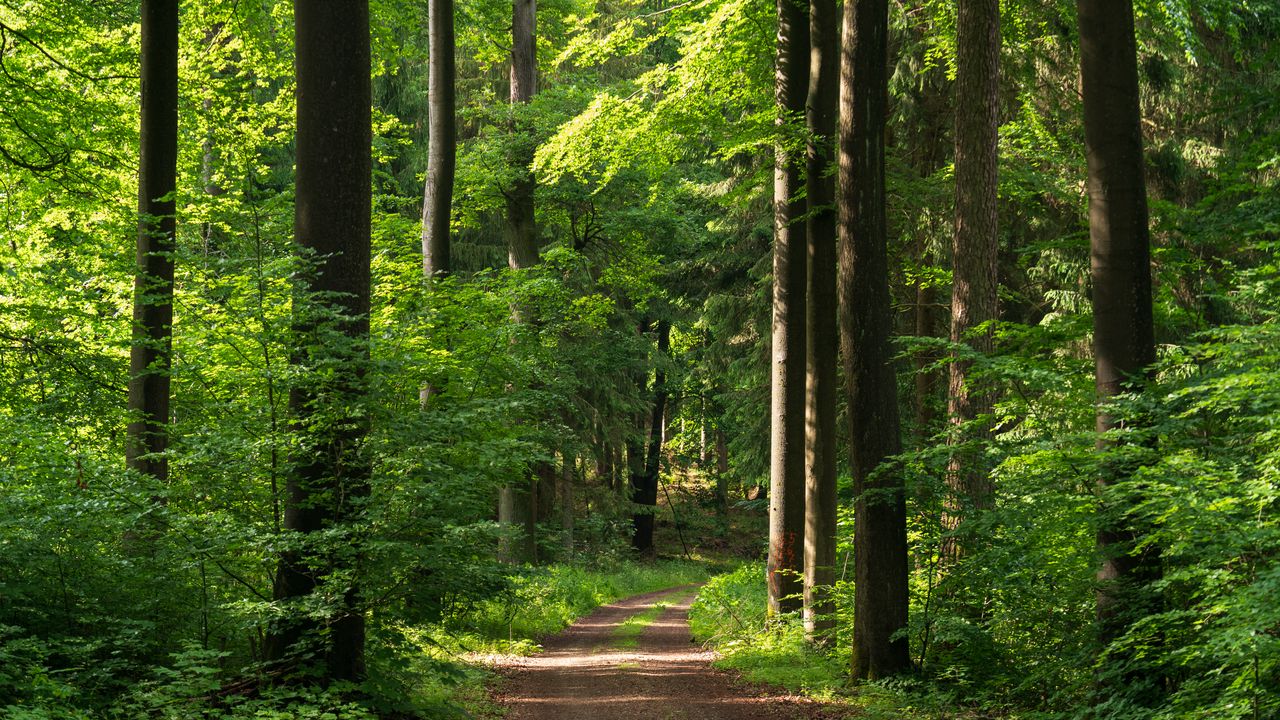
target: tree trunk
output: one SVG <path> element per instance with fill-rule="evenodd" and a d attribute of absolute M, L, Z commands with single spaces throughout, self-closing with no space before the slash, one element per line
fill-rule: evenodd
<path fill-rule="evenodd" d="M 715 433 L 716 474 L 715 495 L 717 511 L 722 516 L 727 514 L 728 506 L 728 489 L 729 469 L 727 441 L 723 431 L 717 426 Z"/>
<path fill-rule="evenodd" d="M 655 550 L 653 538 L 662 445 L 663 421 L 668 394 L 665 371 L 662 364 L 670 346 L 670 322 L 661 319 L 657 326 L 657 347 L 659 354 L 653 389 L 654 400 L 647 452 L 644 457 L 643 471 L 641 475 L 632 474 L 632 500 L 636 503 L 650 509 L 633 514 L 633 550 L 643 555 L 653 555 Z"/>
<path fill-rule="evenodd" d="M 128 402 L 131 417 L 127 428 L 126 463 L 130 468 L 166 483 L 168 475 L 166 452 L 169 416 L 174 274 L 176 169 L 178 148 L 178 0 L 142 0 L 140 164 L 138 198 L 139 217 L 136 244 L 136 268 Z"/>
<path fill-rule="evenodd" d="M 894 366 L 886 236 L 884 132 L 887 107 L 887 0 L 847 0 L 844 12 L 844 45 L 842 54 L 839 141 L 839 288 L 841 343 L 847 377 L 852 472 L 855 489 L 855 607 L 853 673 L 856 678 L 877 679 L 906 670 L 910 664 L 907 638 L 893 636 L 907 626 L 908 576 L 904 488 L 900 469 L 885 460 L 901 451 Z"/>
<path fill-rule="evenodd" d="M 576 457 L 565 453 L 562 457 L 562 463 L 558 493 L 563 548 L 566 560 L 572 557 L 574 546 L 574 474 Z"/>
<path fill-rule="evenodd" d="M 454 0 L 428 0 L 429 63 L 428 68 L 428 156 L 422 222 L 422 246 L 424 275 L 428 279 L 451 272 L 450 237 L 451 206 L 456 164 L 456 126 Z"/>
<path fill-rule="evenodd" d="M 1078 0 L 1092 260 L 1092 292 L 1097 396 L 1102 403 L 1122 392 L 1138 390 L 1155 359 L 1147 198 L 1144 174 L 1133 8 L 1129 0 Z M 1156 610 L 1157 599 L 1147 586 L 1162 574 L 1158 549 L 1136 550 L 1144 530 L 1125 518 L 1126 510 L 1142 498 L 1132 497 L 1117 501 L 1107 490 L 1132 469 L 1117 467 L 1106 470 L 1098 482 L 1104 499 L 1096 542 L 1103 560 L 1098 575 L 1097 616 L 1100 639 L 1104 647 L 1123 636 L 1138 619 Z M 1138 659 L 1132 650 L 1109 654 L 1107 664 L 1113 667 L 1127 665 L 1123 680 L 1115 676 L 1103 681 L 1100 700 L 1123 688 L 1146 702 L 1154 702 L 1160 692 L 1160 679 L 1153 673 L 1141 673 L 1132 666 Z M 1100 408 L 1096 419 L 1099 434 L 1117 428 L 1117 420 Z M 1100 437 L 1099 448 L 1107 446 Z"/>
<path fill-rule="evenodd" d="M 998 83 L 1000 41 L 998 0 L 959 0 L 957 22 L 957 76 L 955 90 L 957 112 L 955 123 L 955 165 L 956 201 L 953 243 L 953 279 L 950 338 L 952 343 L 968 342 L 977 352 L 990 353 L 994 336 L 989 328 L 973 334 L 975 328 L 996 319 L 998 282 L 997 269 L 998 237 L 997 233 Z M 987 427 L 975 428 L 970 425 L 977 417 L 991 412 L 991 397 L 972 393 L 969 385 L 971 362 L 953 358 L 949 367 L 948 416 L 954 431 L 951 437 L 953 447 L 946 478 L 948 489 L 943 525 L 950 534 L 944 539 L 943 555 L 955 559 L 967 543 L 957 535 L 968 511 L 990 509 L 994 490 L 980 452 L 965 446 L 990 434 Z"/>
<path fill-rule="evenodd" d="M 798 147 L 793 121 L 804 113 L 808 89 L 809 61 L 809 23 L 807 6 L 793 0 L 777 0 L 778 26 L 775 73 L 775 100 L 779 117 L 774 179 L 774 224 L 771 411 L 770 515 L 768 565 L 768 610 L 773 614 L 801 609 L 804 537 L 805 437 L 805 304 L 807 252 L 801 220 L 807 208 L 801 192 L 804 162 Z"/>
<path fill-rule="evenodd" d="M 534 145 L 531 137 L 520 137 L 530 132 L 523 122 L 513 121 L 512 133 L 516 135 L 516 149 L 510 161 L 520 177 L 505 192 L 507 213 L 505 233 L 510 267 L 515 270 L 533 267 L 540 259 L 537 243 L 534 196 L 535 184 L 529 169 L 533 159 Z M 514 118 L 518 118 L 521 108 L 531 100 L 536 89 L 536 56 L 535 52 L 536 0 L 513 0 L 513 13 L 510 88 L 510 99 Z M 499 524 L 508 526 L 521 525 L 527 537 L 513 546 L 499 551 L 508 560 L 536 561 L 536 507 L 537 479 L 529 477 L 525 488 L 505 487 L 500 490 L 499 509 Z M 522 321 L 522 313 L 518 307 L 513 313 L 517 322 Z"/>
<path fill-rule="evenodd" d="M 807 190 L 809 209 L 807 224 L 808 253 L 806 318 L 807 358 L 807 380 L 805 438 L 806 456 L 804 558 L 804 624 L 809 640 L 826 645 L 833 644 L 836 525 L 836 409 L 838 348 L 836 231 L 834 159 L 839 93 L 839 14 L 836 0 L 810 0 L 810 71 L 806 116 L 810 138 L 807 160 Z"/>
<path fill-rule="evenodd" d="M 297 441 L 294 467 L 287 481 L 284 520 L 285 532 L 306 534 L 302 548 L 282 553 L 273 587 L 276 600 L 296 602 L 324 584 L 326 575 L 336 570 L 353 571 L 359 555 L 327 538 L 325 548 L 317 547 L 317 534 L 357 522 L 368 490 L 370 466 L 359 450 L 368 429 L 366 415 L 356 408 L 365 398 L 365 376 L 369 362 L 371 163 L 370 47 L 367 3 L 362 0 L 338 3 L 321 0 L 298 0 L 295 6 L 297 100 L 295 237 L 301 251 L 315 269 L 299 285 L 294 301 L 294 329 L 299 339 L 293 359 L 301 380 L 289 393 Z M 348 575 L 342 579 L 341 601 L 324 623 L 299 610 L 272 629 L 269 658 L 301 660 L 315 643 L 323 643 L 324 677 L 335 680 L 359 680 L 364 674 L 364 618 L 355 581 Z"/>

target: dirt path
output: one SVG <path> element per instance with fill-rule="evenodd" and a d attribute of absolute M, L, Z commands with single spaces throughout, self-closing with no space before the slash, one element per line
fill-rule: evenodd
<path fill-rule="evenodd" d="M 697 591 L 694 586 L 635 596 L 601 608 L 543 644 L 546 651 L 533 657 L 511 659 L 508 680 L 496 698 L 508 708 L 507 720 L 783 720 L 815 717 L 818 709 L 815 704 L 790 698 L 766 695 L 733 681 L 731 675 L 711 669 L 712 654 L 692 642 L 687 619 L 688 608 Z M 639 636 L 634 647 L 620 648 L 617 628 L 629 617 L 653 608 L 658 602 L 667 606 Z"/>

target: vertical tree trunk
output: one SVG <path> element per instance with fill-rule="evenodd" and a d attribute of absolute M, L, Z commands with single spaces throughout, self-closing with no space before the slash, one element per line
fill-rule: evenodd
<path fill-rule="evenodd" d="M 771 409 L 770 525 L 767 580 L 769 613 L 789 612 L 801 609 L 804 537 L 805 341 L 806 244 L 801 221 L 807 207 L 801 193 L 804 164 L 794 123 L 804 112 L 808 89 L 809 63 L 809 23 L 807 5 L 793 0 L 777 0 L 778 30 L 776 46 L 775 97 L 779 119 L 774 178 L 774 225 Z"/>
<path fill-rule="evenodd" d="M 853 673 L 856 678 L 879 679 L 910 667 L 907 639 L 892 637 L 908 624 L 908 575 L 905 506 L 902 474 L 896 466 L 885 464 L 887 458 L 900 452 L 901 445 L 891 333 L 892 329 L 886 239 L 884 128 L 887 108 L 887 0 L 845 0 L 839 131 L 839 292 L 842 354 L 845 362 L 851 430 L 850 451 L 855 489 L 855 607 Z"/>
<path fill-rule="evenodd" d="M 453 0 L 428 0 L 429 59 L 428 64 L 428 156 L 422 222 L 422 244 L 424 276 L 428 279 L 451 272 L 450 235 L 451 206 L 456 163 L 455 43 Z"/>
<path fill-rule="evenodd" d="M 528 126 L 518 120 L 523 106 L 531 100 L 536 90 L 536 0 L 513 0 L 513 11 L 510 90 L 516 150 L 510 159 L 519 177 L 505 192 L 507 213 L 505 233 L 510 267 L 517 270 L 532 267 L 541 260 L 537 244 L 534 197 L 535 183 L 530 170 L 535 147 Z M 508 526 L 521 525 L 524 529 L 524 538 L 515 547 L 499 552 L 510 560 L 536 561 L 536 508 L 537 480 L 533 472 L 522 487 L 510 486 L 501 488 L 499 502 L 499 524 Z M 517 322 L 522 320 L 518 307 L 514 313 Z"/>
<path fill-rule="evenodd" d="M 810 0 L 810 69 L 806 116 L 810 139 L 807 155 L 807 190 L 809 209 L 807 228 L 808 250 L 806 320 L 807 353 L 805 522 L 804 539 L 804 624 L 809 639 L 824 644 L 832 644 L 835 621 L 832 591 L 835 581 L 836 512 L 836 411 L 838 344 L 836 276 L 835 141 L 839 94 L 839 14 L 836 0 Z"/>
<path fill-rule="evenodd" d="M 953 276 L 950 339 L 953 343 L 968 342 L 977 352 L 990 353 L 994 340 L 990 328 L 974 334 L 973 329 L 996 318 L 998 281 L 997 270 L 998 238 L 997 231 L 998 87 L 1000 37 L 998 0 L 959 0 L 957 22 L 957 76 L 955 90 L 957 112 L 955 123 L 955 165 L 956 201 L 953 243 Z M 948 497 L 942 523 L 947 530 L 957 534 L 968 509 L 983 510 L 992 505 L 993 487 L 980 453 L 964 447 L 964 443 L 985 436 L 990 430 L 970 428 L 952 434 L 953 449 L 947 472 Z M 949 367 L 948 416 L 953 426 L 963 427 L 991 409 L 991 397 L 972 393 L 969 386 L 970 362 L 954 359 Z M 943 554 L 953 558 L 962 553 L 965 542 L 953 533 L 944 542 Z"/>
<path fill-rule="evenodd" d="M 1130 0 L 1078 0 L 1092 260 L 1092 291 L 1097 395 L 1102 403 L 1122 392 L 1139 389 L 1150 366 L 1155 360 L 1147 198 L 1144 173 L 1133 7 Z M 1162 574 L 1158 550 L 1136 550 L 1143 530 L 1125 518 L 1126 509 L 1141 498 L 1132 497 L 1119 501 L 1107 491 L 1130 470 L 1118 467 L 1107 469 L 1099 480 L 1104 502 L 1096 540 L 1103 561 L 1098 573 L 1097 614 L 1100 639 L 1104 646 L 1124 635 L 1136 620 L 1155 610 L 1157 601 L 1147 586 Z M 1158 677 L 1140 674 L 1129 667 L 1123 684 L 1117 676 L 1103 683 L 1102 701 L 1121 684 L 1150 703 L 1160 692 Z M 1096 427 L 1101 434 L 1117 427 L 1117 420 L 1100 408 Z M 1109 655 L 1109 664 L 1117 666 L 1137 660 L 1132 651 Z"/>
<path fill-rule="evenodd" d="M 562 455 L 562 466 L 559 480 L 558 497 L 560 508 L 560 522 L 562 533 L 562 542 L 566 560 L 572 556 L 574 548 L 574 472 L 577 458 L 567 453 Z"/>
<path fill-rule="evenodd" d="M 728 506 L 728 489 L 729 469 L 727 441 L 722 430 L 717 426 L 715 433 L 716 474 L 715 491 L 717 513 L 722 516 L 727 514 Z"/>
<path fill-rule="evenodd" d="M 178 129 L 178 43 L 179 12 L 177 0 L 143 0 L 140 12 L 142 20 L 139 189 L 133 324 L 127 403 L 132 416 L 127 428 L 126 462 L 129 467 L 165 482 L 168 476 L 166 452 L 169 419 L 175 240 L 175 200 Z"/>
<path fill-rule="evenodd" d="M 653 389 L 654 402 L 649 430 L 649 440 L 642 473 L 638 476 L 632 471 L 632 501 L 650 509 L 633 514 L 633 549 L 643 555 L 652 555 L 655 551 L 653 538 L 662 445 L 663 421 L 668 394 L 665 371 L 662 364 L 670 346 L 670 322 L 661 319 L 657 326 L 657 347 L 659 354 Z"/>
<path fill-rule="evenodd" d="M 359 555 L 348 548 L 318 546 L 317 534 L 357 522 L 368 491 L 370 466 L 359 450 L 367 430 L 366 415 L 355 407 L 364 400 L 369 351 L 371 166 L 370 44 L 367 1 L 296 0 L 295 9 L 297 100 L 295 241 L 314 269 L 298 286 L 294 302 L 294 328 L 299 340 L 293 357 L 300 379 L 289 395 L 297 441 L 294 466 L 287 481 L 284 520 L 285 532 L 305 534 L 301 548 L 282 553 L 273 587 L 278 601 L 296 601 L 318 589 L 330 572 L 343 571 L 341 595 L 338 606 L 324 623 L 300 609 L 273 629 L 268 657 L 278 661 L 308 651 L 321 642 L 325 678 L 356 681 L 364 675 L 364 614 L 359 605 L 356 564 Z"/>

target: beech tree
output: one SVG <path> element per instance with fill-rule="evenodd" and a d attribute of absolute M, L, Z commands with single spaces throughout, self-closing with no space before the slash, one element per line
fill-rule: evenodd
<path fill-rule="evenodd" d="M 300 378 L 290 392 L 289 404 L 297 437 L 292 471 L 287 480 L 283 526 L 287 534 L 302 535 L 280 557 L 274 584 L 274 599 L 284 602 L 291 612 L 273 627 L 267 654 L 272 660 L 303 660 L 319 644 L 325 678 L 356 681 L 364 675 L 365 620 L 359 597 L 358 549 L 348 531 L 335 547 L 332 535 L 348 528 L 359 518 L 368 489 L 370 466 L 361 451 L 369 420 L 358 406 L 364 399 L 369 358 L 371 165 L 370 44 L 367 1 L 296 0 L 295 11 L 297 98 L 295 239 L 304 263 L 311 266 L 295 291 L 294 331 L 298 339 L 293 361 Z M 298 607 L 303 598 L 323 590 L 335 602 L 323 623 L 313 609 Z M 337 588 L 322 588 L 331 579 Z"/>
<path fill-rule="evenodd" d="M 836 426 L 837 370 L 839 345 L 836 284 L 835 136 L 839 101 L 839 10 L 835 0 L 810 0 L 810 68 L 806 114 L 809 137 L 806 176 L 809 211 L 806 226 L 808 245 L 806 319 L 807 366 L 805 439 L 806 455 L 804 552 L 804 620 L 810 638 L 829 644 L 835 626 L 834 605 L 831 593 L 835 583 L 837 494 Z"/>
<path fill-rule="evenodd" d="M 663 361 L 670 349 L 671 324 L 665 319 L 657 322 L 657 363 L 652 390 L 653 401 L 646 449 L 641 451 L 637 442 L 633 446 L 637 461 L 632 461 L 631 483 L 632 501 L 642 508 L 633 515 L 632 549 L 643 555 L 653 555 L 655 542 L 653 537 L 663 437 L 663 424 L 669 393 Z"/>
<path fill-rule="evenodd" d="M 128 403 L 132 416 L 127 429 L 126 457 L 128 466 L 164 482 L 168 479 L 168 463 L 165 454 L 168 443 L 173 307 L 175 235 L 175 199 L 178 147 L 178 80 L 179 12 L 177 0 L 143 0 L 141 7 L 141 110 L 136 257 Z"/>
<path fill-rule="evenodd" d="M 887 459 L 902 451 L 891 338 L 892 329 L 886 239 L 884 132 L 887 105 L 888 0 L 847 0 L 844 9 L 840 85 L 838 221 L 840 336 L 847 383 L 851 462 L 855 496 L 854 575 L 855 586 L 853 676 L 875 680 L 906 670 L 910 666 L 908 640 L 899 633 L 908 623 L 908 575 L 905 499 L 901 471 Z"/>
<path fill-rule="evenodd" d="M 535 147 L 531 137 L 520 137 L 531 132 L 526 123 L 520 120 L 521 106 L 528 105 L 536 91 L 537 74 L 536 57 L 536 0 L 514 0 L 513 4 L 510 79 L 510 99 L 513 115 L 512 131 L 517 135 L 517 148 L 510 160 L 516 175 L 514 182 L 503 190 L 506 208 L 505 235 L 510 268 L 523 269 L 535 266 L 540 260 L 535 219 L 535 179 L 530 169 Z M 536 526 L 538 513 L 537 504 L 539 476 L 554 477 L 554 467 L 538 467 L 518 486 L 505 486 L 499 492 L 499 523 L 510 527 L 521 526 L 521 540 L 504 544 L 503 555 L 512 560 L 535 561 L 537 556 Z M 523 321 L 521 309 L 514 310 L 517 320 Z"/>
<path fill-rule="evenodd" d="M 999 54 L 1000 50 L 999 0 L 959 0 L 957 18 L 957 47 L 955 97 L 955 214 L 952 252 L 951 343 L 968 343 L 976 352 L 989 353 L 994 345 L 991 327 L 977 329 L 997 318 L 998 283 L 997 266 L 998 242 L 997 190 Z M 972 441 L 980 439 L 986 430 L 973 430 L 973 420 L 991 411 L 991 399 L 987 395 L 973 392 L 970 383 L 971 362 L 954 356 L 949 366 L 948 417 L 956 431 L 951 441 L 956 444 L 947 469 L 948 494 L 944 525 L 951 533 L 958 533 L 967 512 L 991 507 L 993 488 L 980 454 L 972 449 Z M 965 541 L 952 535 L 944 545 L 944 554 L 953 557 L 963 551 Z"/>
<path fill-rule="evenodd" d="M 770 459 L 768 598 L 770 613 L 795 611 L 802 606 L 805 508 L 805 392 L 806 358 L 805 307 L 807 253 L 802 221 L 807 206 L 801 193 L 804 164 L 802 150 L 792 126 L 805 112 L 809 72 L 809 23 L 807 5 L 789 0 L 777 0 L 778 30 L 776 42 L 775 101 L 778 113 L 773 194 L 774 223 Z"/>
<path fill-rule="evenodd" d="M 428 26 L 429 48 L 428 71 L 428 137 L 427 162 L 422 221 L 422 248 L 424 276 L 428 279 L 451 272 L 450 231 L 456 160 L 455 41 L 453 0 L 428 0 Z"/>

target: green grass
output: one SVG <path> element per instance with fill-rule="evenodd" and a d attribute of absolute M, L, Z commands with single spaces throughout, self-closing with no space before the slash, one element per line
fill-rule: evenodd
<path fill-rule="evenodd" d="M 622 622 L 614 632 L 614 643 L 617 648 L 624 649 L 633 649 L 638 646 L 639 638 L 646 628 L 654 622 L 661 613 L 669 607 L 667 603 L 659 602 L 649 609 L 631 616 Z"/>
<path fill-rule="evenodd" d="M 769 622 L 765 612 L 766 598 L 764 567 L 753 563 L 713 578 L 704 585 L 690 609 L 690 622 L 695 640 L 706 643 L 722 655 L 715 666 L 736 671 L 749 681 L 783 688 L 829 702 L 860 720 L 933 720 L 989 717 L 976 710 L 965 707 L 952 693 L 934 683 L 911 677 L 855 684 L 849 679 L 848 648 L 841 647 L 832 653 L 820 652 L 807 643 L 798 617 L 788 616 Z M 1033 714 L 1002 714 L 1005 719 L 1044 717 Z"/>

